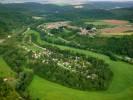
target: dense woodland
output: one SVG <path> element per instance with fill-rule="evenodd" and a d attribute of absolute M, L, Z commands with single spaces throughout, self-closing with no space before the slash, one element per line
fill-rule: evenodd
<path fill-rule="evenodd" d="M 74 47 L 82 49 L 92 50 L 94 51 L 103 53 L 108 55 L 109 52 L 112 53 L 120 55 L 127 56 L 132 58 L 133 56 L 133 35 L 130 36 L 126 35 L 128 36 L 111 37 L 102 37 L 96 36 L 93 38 L 89 36 L 84 36 L 84 35 L 82 36 L 78 34 L 78 30 L 73 30 L 67 29 L 67 31 L 63 29 L 59 29 L 59 30 L 54 29 L 50 31 L 54 36 L 51 36 L 53 37 L 47 35 L 47 33 L 37 30 L 40 34 L 41 35 L 41 39 L 51 43 L 65 45 Z M 61 37 L 62 39 L 58 38 Z M 64 42 L 63 40 L 64 38 Z"/>
<path fill-rule="evenodd" d="M 6 84 L 5 83 L 4 81 L 3 84 L 7 85 L 9 87 L 11 88 L 8 90 L 7 88 L 7 92 L 8 91 L 15 91 L 10 93 L 16 93 L 18 92 L 19 93 L 15 96 L 15 94 L 10 94 L 15 98 L 17 98 L 18 95 L 18 99 L 18 100 L 23 98 L 24 100 L 28 100 L 26 99 L 30 100 L 30 96 L 29 96 L 28 92 L 25 91 L 27 87 L 30 83 L 32 81 L 33 73 L 33 72 L 28 70 L 24 70 L 24 67 L 23 67 L 26 63 L 26 57 L 25 52 L 24 52 L 18 48 L 15 47 L 11 45 L 3 44 L 5 45 L 1 45 L 0 48 L 0 55 L 3 56 L 4 59 L 11 68 L 16 74 L 16 79 L 14 78 L 16 80 L 14 84 L 14 86 L 10 87 L 10 83 L 9 85 L 8 83 Z M 1 81 L 5 79 L 3 78 L 1 78 Z M 21 95 L 19 96 L 18 94 L 19 94 Z M 16 90 L 17 92 L 15 92 Z M 3 98 L 2 100 L 4 100 Z"/>

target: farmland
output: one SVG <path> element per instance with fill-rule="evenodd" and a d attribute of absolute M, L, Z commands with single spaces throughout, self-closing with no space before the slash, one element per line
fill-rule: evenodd
<path fill-rule="evenodd" d="M 130 24 L 128 23 L 130 22 L 119 20 L 104 20 L 104 22 L 105 22 L 112 25 L 118 25 L 116 27 L 110 28 L 106 28 L 101 30 L 103 35 L 129 35 L 133 34 L 132 30 L 133 32 L 132 28 L 133 30 L 133 26 Z"/>
<path fill-rule="evenodd" d="M 101 30 L 103 35 L 109 35 L 107 36 L 112 35 L 132 35 L 133 34 L 132 30 L 133 32 L 132 27 L 128 27 L 122 26 L 121 27 L 109 28 L 108 28 Z M 128 33 L 128 31 L 129 31 L 129 32 Z"/>
<path fill-rule="evenodd" d="M 103 27 L 99 30 L 101 35 L 108 36 L 116 36 L 125 35 L 129 35 L 133 34 L 133 25 L 127 21 L 123 20 L 115 20 L 112 19 L 108 20 L 101 20 L 86 22 L 86 24 L 92 24 L 96 26 L 97 28 L 98 26 L 101 27 L 99 26 Z"/>
<path fill-rule="evenodd" d="M 102 20 L 106 23 L 116 25 L 124 25 L 129 23 L 127 21 L 117 20 Z"/>

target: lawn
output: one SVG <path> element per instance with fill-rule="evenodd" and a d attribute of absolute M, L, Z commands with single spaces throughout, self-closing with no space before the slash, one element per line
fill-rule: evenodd
<path fill-rule="evenodd" d="M 124 25 L 130 23 L 128 21 L 122 20 L 97 20 L 93 21 L 89 21 L 85 23 L 87 24 L 91 24 L 98 25 Z"/>
<path fill-rule="evenodd" d="M 114 74 L 114 76 L 111 84 L 108 90 L 104 91 L 88 92 L 77 90 L 71 89 L 48 81 L 35 75 L 33 80 L 28 89 L 33 97 L 36 98 L 40 97 L 41 100 L 133 100 L 133 65 L 120 61 L 114 61 L 110 60 L 110 58 L 104 55 L 96 53 L 89 51 L 77 49 L 65 46 L 51 44 L 58 47 L 61 49 L 71 50 L 72 51 L 88 55 L 89 56 L 98 57 L 96 58 L 103 59 L 107 64 L 108 62 L 109 66 L 113 72 Z M 37 36 L 37 42 L 41 44 L 50 44 L 46 42 L 41 40 L 39 35 L 38 33 L 34 31 L 29 31 L 33 33 Z"/>
<path fill-rule="evenodd" d="M 107 23 L 101 20 L 97 20 L 95 21 L 91 21 L 85 22 L 85 24 L 89 24 L 98 25 L 107 25 Z"/>
<path fill-rule="evenodd" d="M 0 77 L 11 77 L 15 75 L 15 74 L 6 63 L 3 59 L 4 58 L 0 57 Z"/>

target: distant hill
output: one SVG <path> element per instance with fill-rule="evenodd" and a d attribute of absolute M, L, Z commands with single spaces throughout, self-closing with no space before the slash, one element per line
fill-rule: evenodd
<path fill-rule="evenodd" d="M 111 2 L 91 2 L 91 3 L 80 5 L 84 7 L 75 8 L 74 5 L 58 6 L 60 5 L 48 4 L 30 3 L 21 3 L 17 4 L 13 3 L 14 4 L 0 4 L 0 31 L 1 33 L 5 33 L 9 32 L 13 28 L 21 27 L 25 25 L 27 25 L 33 22 L 32 17 L 33 16 L 40 16 L 45 17 L 48 21 L 67 20 L 76 21 L 84 19 L 89 19 L 87 18 L 94 19 L 120 19 L 129 20 L 133 20 L 132 15 L 133 17 L 133 6 L 132 8 L 133 2 L 126 2 L 122 3 L 122 2 L 117 3 Z M 117 6 L 119 6 L 119 8 L 114 8 Z"/>
<path fill-rule="evenodd" d="M 133 7 L 133 1 L 123 2 L 111 2 L 105 1 L 95 2 L 97 1 L 93 2 L 95 1 L 88 3 L 89 4 L 84 4 L 84 8 L 87 9 L 104 9 L 108 10 L 113 9 L 126 8 L 128 8 Z"/>

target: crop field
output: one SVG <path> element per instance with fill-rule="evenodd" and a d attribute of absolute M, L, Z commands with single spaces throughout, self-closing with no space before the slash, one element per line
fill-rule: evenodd
<path fill-rule="evenodd" d="M 101 34 L 106 35 L 129 35 L 133 34 L 133 32 L 128 32 L 129 31 L 133 30 L 132 29 L 132 27 L 120 26 L 121 27 L 108 28 L 101 30 L 102 31 Z M 126 32 L 126 31 L 127 31 L 127 32 Z"/>
<path fill-rule="evenodd" d="M 117 26 L 113 27 L 101 29 L 101 34 L 104 35 L 108 35 L 106 36 L 111 35 L 129 35 L 133 34 L 132 30 L 133 32 L 133 27 L 128 21 L 120 20 L 103 20 L 103 22 L 107 23 L 105 24 L 115 25 Z"/>
<path fill-rule="evenodd" d="M 111 19 L 105 20 L 107 19 L 103 20 L 95 20 L 86 22 L 86 25 L 88 23 L 89 24 L 102 25 L 124 25 L 130 23 L 128 21 L 120 20 Z"/>
<path fill-rule="evenodd" d="M 109 23 L 104 22 L 106 21 L 100 20 L 95 20 L 93 21 L 89 21 L 85 22 L 85 24 L 89 24 L 100 25 L 108 25 Z"/>
<path fill-rule="evenodd" d="M 119 25 L 123 25 L 128 24 L 128 21 L 118 20 L 104 20 L 102 21 L 108 24 Z"/>
<path fill-rule="evenodd" d="M 92 24 L 96 26 L 105 26 L 100 29 L 97 30 L 100 30 L 100 35 L 107 36 L 123 35 L 129 35 L 133 34 L 133 28 L 132 24 L 127 21 L 123 20 L 107 19 L 109 20 L 100 20 L 88 21 L 84 23 L 87 24 Z"/>

